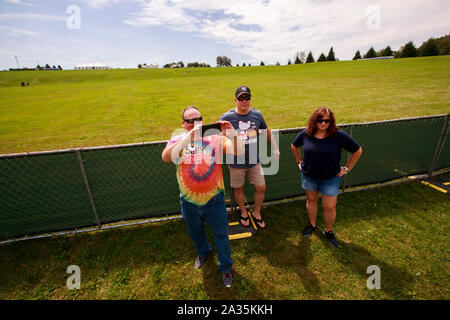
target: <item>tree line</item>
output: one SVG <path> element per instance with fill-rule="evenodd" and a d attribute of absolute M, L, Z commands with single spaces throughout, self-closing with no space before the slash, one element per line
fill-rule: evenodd
<path fill-rule="evenodd" d="M 372 47 L 367 51 L 365 55 L 361 57 L 361 54 L 359 50 L 355 53 L 353 60 L 356 60 L 364 58 L 372 58 L 388 56 L 392 56 L 395 58 L 402 58 L 413 57 L 426 56 L 449 55 L 450 53 L 450 34 L 449 34 L 439 38 L 430 38 L 421 44 L 421 46 L 417 48 L 412 40 L 403 45 L 397 51 L 393 51 L 388 45 L 385 49 L 382 49 L 377 51 Z"/>
<path fill-rule="evenodd" d="M 54 65 L 52 67 L 48 64 L 44 64 L 46 65 L 43 67 L 38 64 L 36 67 L 36 69 L 40 70 L 49 69 L 57 69 L 62 70 L 62 68 L 59 64 L 57 67 Z"/>
<path fill-rule="evenodd" d="M 375 50 L 372 46 L 363 56 L 359 50 L 354 55 L 353 60 L 391 56 L 399 58 L 425 56 L 450 55 L 450 34 L 449 34 L 439 38 L 431 38 L 424 42 L 417 48 L 411 40 L 396 51 L 393 51 L 389 45 L 383 49 Z M 307 55 L 303 52 L 299 52 L 296 54 L 293 62 L 289 59 L 286 65 L 318 62 L 333 61 L 339 61 L 334 51 L 333 47 L 331 47 L 327 55 L 321 53 L 316 61 L 311 50 Z M 217 56 L 216 61 L 217 67 L 232 67 L 232 62 L 230 58 L 224 55 L 222 56 Z M 177 63 L 174 62 L 164 65 L 164 68 L 181 68 L 185 67 L 184 63 L 181 61 Z M 188 63 L 186 67 L 212 67 L 208 64 L 195 62 L 193 63 Z M 251 66 L 251 63 L 246 64 L 245 61 L 242 66 Z M 262 60 L 259 65 L 261 66 L 265 66 L 265 64 Z M 281 64 L 277 61 L 276 66 Z M 236 67 L 240 66 L 237 62 Z"/>

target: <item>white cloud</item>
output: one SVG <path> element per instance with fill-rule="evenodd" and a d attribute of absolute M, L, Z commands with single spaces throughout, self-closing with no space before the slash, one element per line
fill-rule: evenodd
<path fill-rule="evenodd" d="M 15 53 L 11 51 L 3 50 L 0 49 L 0 55 L 9 56 L 14 55 Z"/>
<path fill-rule="evenodd" d="M 37 36 L 38 34 L 36 32 L 22 28 L 18 27 L 4 25 L 0 25 L 0 34 L 14 35 L 18 35 Z"/>
<path fill-rule="evenodd" d="M 47 53 L 58 54 L 64 54 L 64 51 L 61 50 L 55 47 L 43 46 L 35 46 L 31 45 L 27 47 L 35 51 Z"/>
<path fill-rule="evenodd" d="M 22 13 L 2 13 L 4 14 L 0 14 L 0 21 L 13 20 L 34 20 L 53 21 L 63 21 L 67 20 L 67 16 L 48 15 L 44 14 Z"/>
<path fill-rule="evenodd" d="M 298 50 L 313 51 L 316 59 L 321 52 L 328 53 L 329 48 L 333 46 L 337 56 L 346 59 L 351 59 L 356 50 L 364 51 L 372 45 L 378 49 L 390 45 L 395 49 L 407 39 L 423 41 L 432 36 L 440 36 L 446 34 L 450 26 L 448 18 L 450 8 L 445 1 L 433 0 L 425 2 L 418 0 L 407 1 L 375 0 L 356 1 L 350 0 L 311 1 L 281 0 L 264 1 L 250 0 L 207 1 L 197 0 L 154 0 L 141 2 L 141 11 L 124 22 L 136 26 L 163 26 L 172 30 L 184 32 L 196 32 L 199 36 L 211 38 L 230 45 L 238 51 L 249 55 L 256 60 L 261 60 L 271 63 L 292 57 Z M 373 5 L 380 9 L 380 28 L 372 30 L 367 27 L 368 14 L 366 9 Z"/>
<path fill-rule="evenodd" d="M 36 5 L 29 3 L 22 2 L 21 0 L 6 0 L 4 1 L 10 3 L 15 4 L 27 6 L 35 7 Z"/>
<path fill-rule="evenodd" d="M 125 3 L 125 2 L 129 1 L 128 2 L 131 0 L 77 0 L 85 3 L 94 9 L 98 9 L 106 7 L 117 4 L 121 2 Z M 139 2 L 143 2 L 143 0 L 132 0 L 130 1 Z"/>

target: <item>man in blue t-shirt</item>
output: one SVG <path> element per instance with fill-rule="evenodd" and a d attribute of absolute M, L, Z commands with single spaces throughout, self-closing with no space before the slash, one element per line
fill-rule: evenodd
<path fill-rule="evenodd" d="M 231 186 L 234 190 L 234 196 L 237 203 L 241 210 L 240 223 L 244 226 L 249 226 L 249 220 L 248 213 L 245 207 L 245 200 L 243 191 L 246 177 L 250 183 L 254 185 L 255 189 L 254 197 L 255 207 L 252 216 L 257 224 L 258 228 L 265 229 L 265 223 L 262 219 L 260 210 L 263 202 L 266 187 L 265 184 L 264 173 L 260 161 L 258 148 L 259 130 L 266 131 L 267 141 L 272 144 L 274 157 L 279 159 L 280 153 L 271 131 L 268 127 L 261 112 L 250 107 L 251 101 L 251 94 L 250 89 L 246 86 L 239 86 L 235 93 L 235 105 L 237 106 L 221 116 L 220 120 L 229 121 L 237 132 L 245 147 L 245 154 L 240 156 L 235 156 L 230 163 L 229 158 L 226 163 L 229 163 Z"/>

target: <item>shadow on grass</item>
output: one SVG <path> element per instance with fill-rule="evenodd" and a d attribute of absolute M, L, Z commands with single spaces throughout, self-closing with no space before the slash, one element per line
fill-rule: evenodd
<path fill-rule="evenodd" d="M 250 295 L 252 299 L 294 299 L 298 298 L 305 299 L 319 299 L 321 295 L 320 283 L 310 266 L 313 256 L 310 243 L 307 239 L 298 236 L 302 225 L 306 223 L 306 219 L 295 210 L 286 210 L 286 208 L 271 207 L 269 215 L 267 209 L 263 209 L 262 214 L 267 228 L 258 231 L 256 235 L 239 244 L 236 249 L 244 254 L 236 267 L 244 266 L 250 269 L 255 276 L 249 279 L 253 287 L 262 287 L 262 297 L 254 292 Z M 286 278 L 292 279 L 291 284 Z"/>
<path fill-rule="evenodd" d="M 329 275 L 319 274 L 313 262 L 328 263 L 327 259 L 334 257 L 333 267 L 341 265 L 352 275 L 362 280 L 365 287 L 368 265 L 378 265 L 381 270 L 381 292 L 373 295 L 377 298 L 410 299 L 409 291 L 414 291 L 414 280 L 411 274 L 392 264 L 381 260 L 367 246 L 341 241 L 341 248 L 335 250 L 326 243 L 318 245 L 313 239 L 301 237 L 301 230 L 307 223 L 305 200 L 293 203 L 278 205 L 263 209 L 263 216 L 268 227 L 252 238 L 232 241 L 232 256 L 235 261 L 233 288 L 225 288 L 217 264 L 217 256 L 210 232 L 208 236 L 213 247 L 212 257 L 202 268 L 200 278 L 193 267 L 196 252 L 188 235 L 184 221 L 180 220 L 49 239 L 41 239 L 15 243 L 0 246 L 0 298 L 5 299 L 213 299 L 317 299 L 327 295 L 327 288 L 320 286 Z M 433 208 L 442 204 L 443 195 L 419 183 L 409 183 L 395 186 L 340 195 L 336 222 L 337 238 L 344 226 L 350 232 L 362 233 L 351 228 L 352 223 L 363 220 L 380 219 L 398 214 L 407 217 L 406 212 Z M 75 294 L 66 289 L 67 267 L 72 264 L 81 266 L 82 289 Z M 323 226 L 323 214 L 321 208 L 318 217 L 318 224 Z M 313 252 L 325 246 L 330 248 L 324 252 Z M 382 250 L 389 250 L 384 243 Z M 362 293 L 365 298 L 372 294 Z M 405 269 L 409 260 L 405 259 Z"/>
<path fill-rule="evenodd" d="M 232 271 L 233 277 L 233 284 L 231 288 L 226 288 L 223 283 L 222 279 L 222 275 L 217 266 L 207 262 L 202 268 L 203 278 L 203 287 L 206 294 L 209 299 L 219 299 L 223 300 L 240 299 L 265 299 L 263 294 L 259 292 L 255 284 L 249 279 L 245 277 L 233 267 Z"/>
<path fill-rule="evenodd" d="M 415 281 L 414 277 L 405 270 L 385 262 L 377 258 L 366 249 L 358 245 L 350 243 L 340 243 L 339 248 L 331 248 L 333 254 L 338 262 L 355 274 L 359 276 L 364 284 L 367 280 L 374 272 L 367 273 L 367 268 L 372 265 L 380 267 L 381 293 L 390 299 L 412 299 L 410 294 L 413 289 Z M 325 238 L 321 237 L 324 244 L 330 246 Z"/>

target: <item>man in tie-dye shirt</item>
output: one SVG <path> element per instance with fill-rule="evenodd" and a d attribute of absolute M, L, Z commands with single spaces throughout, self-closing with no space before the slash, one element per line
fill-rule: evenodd
<path fill-rule="evenodd" d="M 198 255 L 194 263 L 195 268 L 201 268 L 212 248 L 207 239 L 204 227 L 205 219 L 211 228 L 219 260 L 219 268 L 222 273 L 223 282 L 229 288 L 232 283 L 231 267 L 233 263 L 228 235 L 228 222 L 224 197 L 224 186 L 221 162 L 223 152 L 237 155 L 244 154 L 245 148 L 229 121 L 219 121 L 222 133 L 203 137 L 201 135 L 202 117 L 200 112 L 195 106 L 189 106 L 182 111 L 182 125 L 185 130 L 183 134 L 172 137 L 168 142 L 162 154 L 163 162 L 174 162 L 177 166 L 177 179 L 180 190 L 182 216 L 186 223 L 189 234 L 192 239 Z"/>

